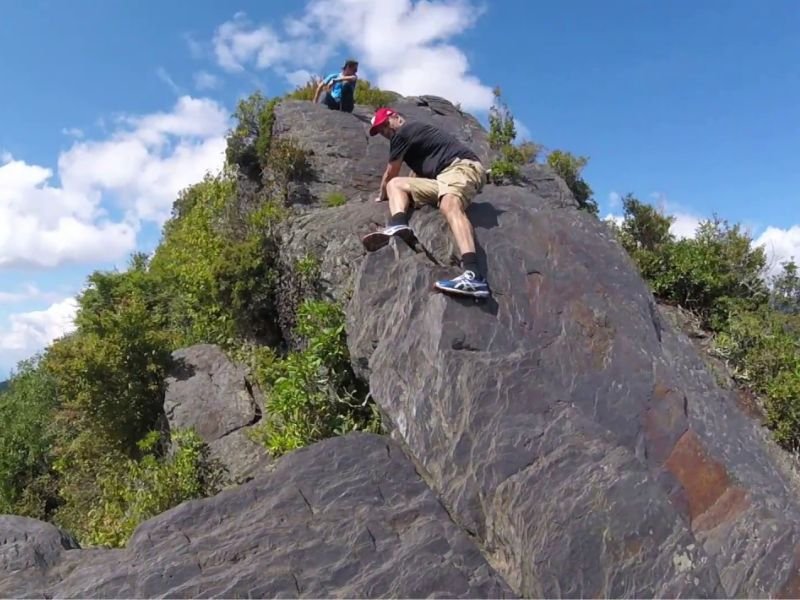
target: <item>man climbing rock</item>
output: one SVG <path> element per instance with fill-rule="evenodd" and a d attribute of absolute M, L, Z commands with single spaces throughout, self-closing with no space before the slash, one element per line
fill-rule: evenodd
<path fill-rule="evenodd" d="M 419 122 L 407 122 L 403 116 L 390 108 L 378 108 L 371 121 L 370 136 L 380 134 L 390 140 L 390 157 L 382 178 L 380 194 L 376 201 L 389 201 L 390 221 L 385 229 L 365 236 L 363 243 L 368 251 L 374 251 L 387 244 L 394 234 L 411 243 L 416 237 L 408 224 L 408 213 L 412 200 L 415 206 L 435 204 L 446 218 L 461 254 L 461 261 L 464 272 L 454 279 L 437 281 L 434 287 L 440 291 L 475 297 L 486 297 L 491 294 L 485 277 L 480 271 L 476 254 L 473 228 L 465 211 L 474 196 L 481 191 L 486 181 L 486 172 L 477 155 L 452 135 L 432 125 Z M 416 177 L 397 177 L 403 161 L 411 168 Z"/>
<path fill-rule="evenodd" d="M 354 107 L 354 93 L 357 80 L 358 62 L 353 59 L 347 59 L 342 69 L 341 73 L 332 73 L 320 82 L 315 93 L 314 102 L 318 102 L 322 93 L 322 101 L 330 110 L 339 110 L 345 112 L 352 112 Z"/>

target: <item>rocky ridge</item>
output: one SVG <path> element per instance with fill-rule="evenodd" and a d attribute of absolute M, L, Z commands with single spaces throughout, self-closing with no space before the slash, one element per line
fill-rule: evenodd
<path fill-rule="evenodd" d="M 124 596 L 593 597 L 774 597 L 800 594 L 798 507 L 795 478 L 757 422 L 743 412 L 730 392 L 719 387 L 689 339 L 664 318 L 628 256 L 601 222 L 579 210 L 563 182 L 544 166 L 528 165 L 521 185 L 486 186 L 469 210 L 494 297 L 482 304 L 431 293 L 433 279 L 453 273 L 456 254 L 445 221 L 432 208 L 415 211 L 411 221 L 423 247 L 417 252 L 399 241 L 366 256 L 358 238 L 386 220 L 386 205 L 372 202 L 387 154 L 387 141 L 366 135 L 369 111 L 359 106 L 351 116 L 301 101 L 277 105 L 273 135 L 290 135 L 309 151 L 312 174 L 297 199 L 306 206 L 285 233 L 282 251 L 287 261 L 310 252 L 320 257 L 325 292 L 346 304 L 348 340 L 354 370 L 366 381 L 388 427 L 387 436 L 355 434 L 319 443 L 269 464 L 249 459 L 240 475 L 249 481 L 211 498 L 185 503 L 141 525 L 125 550 L 78 549 L 71 537 L 48 525 L 16 517 L 0 517 L 0 596 Z M 241 372 L 215 364 L 213 348 L 185 354 L 198 371 L 191 403 L 169 395 L 165 407 L 173 422 L 191 423 L 200 409 L 215 415 L 204 434 L 211 445 L 253 424 L 263 406 Z M 434 122 L 455 133 L 486 159 L 491 152 L 480 124 L 441 98 L 401 98 L 395 106 L 410 118 Z M 344 206 L 326 209 L 318 204 L 333 191 L 349 198 Z M 202 382 L 225 380 L 227 391 L 211 394 Z M 170 394 L 190 381 L 176 373 Z"/>

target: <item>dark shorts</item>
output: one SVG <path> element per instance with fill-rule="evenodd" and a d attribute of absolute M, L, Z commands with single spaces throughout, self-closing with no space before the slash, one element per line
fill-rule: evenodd
<path fill-rule="evenodd" d="M 345 112 L 352 112 L 354 108 L 354 103 L 353 88 L 349 86 L 345 86 L 342 91 L 342 96 L 340 100 L 337 100 L 331 96 L 329 92 L 324 92 L 320 100 L 320 102 L 324 104 L 331 110 L 339 110 Z"/>

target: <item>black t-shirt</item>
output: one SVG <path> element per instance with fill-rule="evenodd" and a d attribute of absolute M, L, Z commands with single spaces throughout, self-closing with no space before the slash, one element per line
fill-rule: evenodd
<path fill-rule="evenodd" d="M 397 130 L 390 140 L 390 163 L 401 158 L 420 177 L 435 179 L 439 173 L 452 163 L 457 158 L 479 161 L 478 156 L 464 144 L 451 134 L 436 127 L 425 123 L 417 122 L 407 122 Z"/>

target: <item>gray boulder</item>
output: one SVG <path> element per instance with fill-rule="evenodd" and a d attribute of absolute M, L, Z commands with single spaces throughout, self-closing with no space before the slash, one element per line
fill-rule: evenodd
<path fill-rule="evenodd" d="M 234 364 L 217 345 L 199 344 L 173 352 L 175 367 L 168 377 L 164 405 L 164 409 L 170 429 L 193 428 L 208 445 L 211 458 L 217 460 L 227 469 L 229 478 L 235 483 L 251 476 L 269 462 L 265 449 L 247 436 L 247 431 L 263 417 L 263 398 L 257 386 L 252 385 L 243 366 Z"/>
<path fill-rule="evenodd" d="M 51 583 L 50 570 L 58 564 L 67 550 L 74 550 L 80 547 L 72 536 L 49 524 L 30 518 L 0 514 L 0 597 L 8 598 L 17 597 L 41 596 Z"/>
<path fill-rule="evenodd" d="M 451 519 L 400 449 L 388 439 L 370 434 L 353 434 L 321 442 L 290 454 L 275 463 L 273 471 L 211 498 L 187 502 L 140 525 L 125 550 L 72 550 L 73 545 L 59 542 L 61 534 L 53 526 L 27 524 L 21 529 L 7 518 L 0 520 L 0 539 L 24 530 L 28 536 L 19 546 L 26 557 L 44 549 L 44 559 L 4 560 L 0 574 L 0 597 L 23 596 L 80 598 L 161 597 L 440 597 L 515 597 L 512 591 L 488 564 L 475 544 Z"/>

